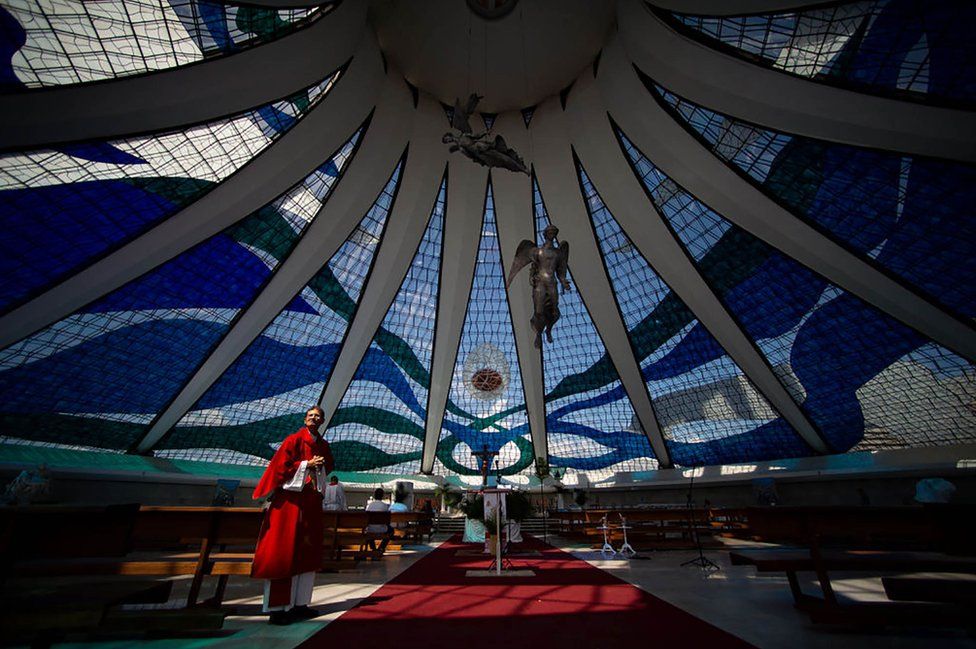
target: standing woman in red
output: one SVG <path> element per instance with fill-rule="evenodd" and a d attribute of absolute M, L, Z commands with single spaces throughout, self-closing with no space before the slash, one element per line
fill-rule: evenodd
<path fill-rule="evenodd" d="M 317 616 L 318 612 L 309 608 L 316 571 L 321 567 L 323 547 L 322 489 L 326 486 L 326 477 L 335 465 L 328 443 L 318 433 L 324 418 L 323 410 L 316 405 L 308 410 L 305 417 L 305 426 L 285 439 L 271 460 L 253 494 L 255 500 L 271 495 L 270 507 L 266 510 L 256 546 L 251 577 L 265 579 L 264 611 L 271 613 L 269 623 L 274 624 L 288 624 L 293 621 Z"/>

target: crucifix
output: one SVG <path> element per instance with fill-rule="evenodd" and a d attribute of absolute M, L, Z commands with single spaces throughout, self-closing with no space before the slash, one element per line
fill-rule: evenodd
<path fill-rule="evenodd" d="M 482 450 L 480 451 L 473 452 L 472 455 L 480 460 L 480 467 L 482 478 L 482 487 L 487 487 L 487 477 L 494 457 L 498 455 L 498 451 L 489 451 L 487 445 L 483 445 Z"/>

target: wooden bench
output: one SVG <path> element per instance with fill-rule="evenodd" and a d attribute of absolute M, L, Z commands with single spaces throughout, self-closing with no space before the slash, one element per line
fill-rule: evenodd
<path fill-rule="evenodd" d="M 696 538 L 706 547 L 714 547 L 718 545 L 713 536 L 717 530 L 710 524 L 711 510 L 696 508 L 669 508 L 630 510 L 587 510 L 583 512 L 584 520 L 576 523 L 577 533 L 591 542 L 595 548 L 602 546 L 603 540 L 602 520 L 605 515 L 609 529 L 608 537 L 612 545 L 623 544 L 622 515 L 628 524 L 627 537 L 629 542 L 636 550 L 669 549 L 688 549 L 696 547 Z"/>
<path fill-rule="evenodd" d="M 197 606 L 205 576 L 217 576 L 214 594 L 201 604 L 215 607 L 221 605 L 229 576 L 249 576 L 256 542 L 264 514 L 262 509 L 251 507 L 168 507 L 124 505 L 104 508 L 55 507 L 11 508 L 0 511 L 0 524 L 7 539 L 3 556 L 13 559 L 4 564 L 4 573 L 10 576 L 121 575 L 159 576 L 191 575 L 192 579 L 187 599 L 187 607 Z M 336 570 L 350 562 L 339 563 L 334 558 L 335 521 L 327 516 L 324 523 L 326 543 L 323 548 L 322 570 Z"/>
<path fill-rule="evenodd" d="M 225 611 L 122 611 L 117 608 L 122 604 L 166 602 L 171 593 L 172 581 L 137 579 L 137 575 L 179 574 L 168 561 L 154 560 L 149 567 L 145 561 L 132 559 L 134 533 L 139 513 L 139 505 L 119 505 L 104 507 L 76 507 L 36 506 L 3 508 L 0 513 L 0 570 L 3 628 L 13 635 L 40 638 L 55 637 L 66 632 L 127 629 L 141 631 L 168 630 L 209 632 L 222 627 Z"/>
<path fill-rule="evenodd" d="M 963 604 L 971 606 L 976 605 L 976 574 L 965 574 L 930 576 L 924 575 L 903 575 L 882 577 L 882 581 L 887 597 L 894 601 L 910 601 L 939 602 Z"/>
<path fill-rule="evenodd" d="M 732 565 L 752 565 L 760 572 L 782 572 L 786 574 L 796 607 L 808 612 L 814 622 L 869 624 L 934 624 L 973 625 L 974 617 L 959 600 L 951 600 L 951 605 L 939 605 L 931 601 L 843 602 L 838 599 L 831 581 L 832 572 L 860 573 L 883 580 L 888 572 L 905 573 L 929 572 L 976 574 L 976 557 L 972 556 L 965 525 L 976 509 L 971 507 L 772 507 L 747 509 L 748 536 L 756 540 L 791 545 L 729 552 Z M 798 575 L 802 572 L 814 572 L 820 591 L 817 595 L 804 593 Z M 895 578 L 892 582 L 895 593 L 909 585 Z"/>

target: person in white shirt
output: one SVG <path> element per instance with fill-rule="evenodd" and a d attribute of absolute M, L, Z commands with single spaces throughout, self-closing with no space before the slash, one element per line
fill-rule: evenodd
<path fill-rule="evenodd" d="M 323 511 L 343 511 L 347 509 L 346 499 L 343 488 L 339 482 L 337 476 L 331 476 L 329 484 L 323 489 L 323 501 L 322 505 Z"/>
<path fill-rule="evenodd" d="M 366 506 L 365 511 L 382 512 L 386 512 L 390 511 L 390 505 L 383 500 L 385 496 L 385 491 L 381 486 L 374 490 L 373 498 Z M 377 523 L 367 525 L 365 532 L 372 534 L 387 534 L 388 536 L 382 540 L 379 550 L 380 552 L 384 551 L 389 541 L 389 535 L 393 533 L 390 525 Z M 371 550 L 376 550 L 374 542 L 371 538 L 368 543 Z"/>

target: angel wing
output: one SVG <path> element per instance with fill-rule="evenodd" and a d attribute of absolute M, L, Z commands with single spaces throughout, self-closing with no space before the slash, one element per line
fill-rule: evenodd
<path fill-rule="evenodd" d="M 476 110 L 477 104 L 484 97 L 475 93 L 469 95 L 465 109 L 466 114 L 470 116 Z"/>
<path fill-rule="evenodd" d="M 451 125 L 454 128 L 464 133 L 471 133 L 472 129 L 468 120 L 469 115 L 461 105 L 459 99 L 456 99 L 453 110 Z"/>
<path fill-rule="evenodd" d="M 555 272 L 560 282 L 564 287 L 566 291 L 567 279 L 569 252 L 569 243 L 565 241 L 559 242 L 557 262 Z"/>
<path fill-rule="evenodd" d="M 536 247 L 535 243 L 530 240 L 522 240 L 519 244 L 516 251 L 505 287 L 508 288 L 520 270 L 532 262 L 533 251 Z"/>
<path fill-rule="evenodd" d="M 472 92 L 464 106 L 461 105 L 459 97 L 455 102 L 452 117 L 451 126 L 463 133 L 472 133 L 473 131 L 470 125 L 469 118 L 474 111 L 478 103 L 482 97 Z"/>

